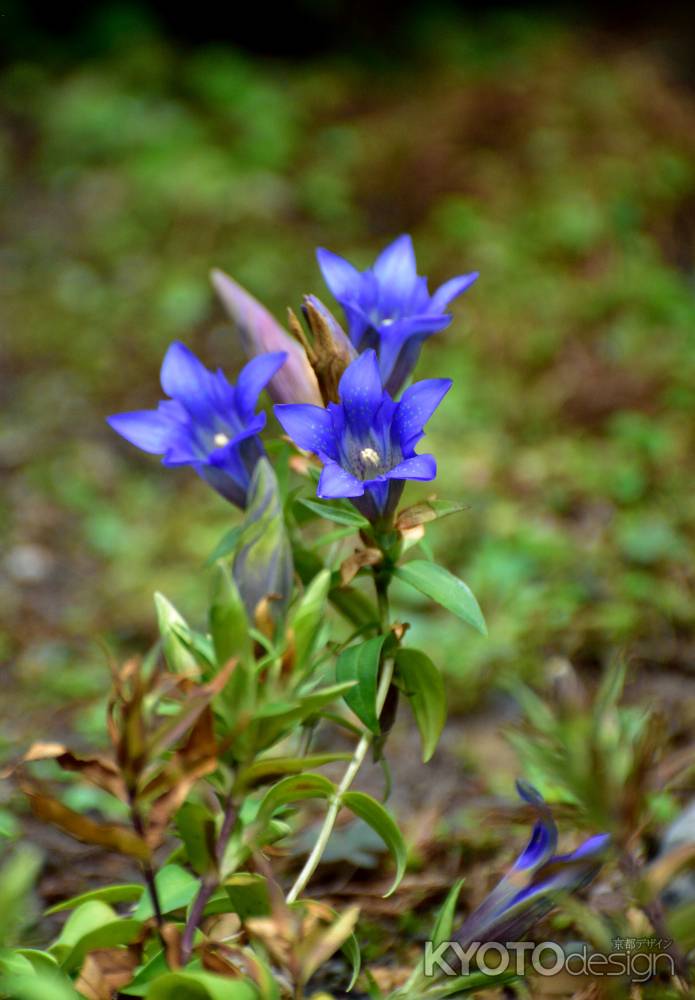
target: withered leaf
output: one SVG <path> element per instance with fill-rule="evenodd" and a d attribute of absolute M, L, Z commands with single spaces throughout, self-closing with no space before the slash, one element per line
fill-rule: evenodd
<path fill-rule="evenodd" d="M 114 762 L 101 755 L 83 758 L 75 754 L 64 745 L 59 743 L 37 742 L 32 745 L 22 759 L 26 763 L 42 760 L 53 759 L 65 770 L 79 774 L 88 781 L 123 801 L 127 801 L 126 788 L 117 766 Z"/>
<path fill-rule="evenodd" d="M 132 981 L 134 971 L 139 961 L 136 948 L 113 948 L 96 950 L 87 955 L 82 966 L 79 977 L 75 984 L 76 991 L 87 1000 L 110 1000 L 119 989 Z"/>
<path fill-rule="evenodd" d="M 129 856 L 144 860 L 149 857 L 149 850 L 144 840 L 133 831 L 121 825 L 99 823 L 70 809 L 54 798 L 39 791 L 34 787 L 23 781 L 22 789 L 28 796 L 32 810 L 37 817 L 53 824 L 82 842 L 108 848 Z"/>
<path fill-rule="evenodd" d="M 343 561 L 340 568 L 341 586 L 347 586 L 354 578 L 361 568 L 368 566 L 376 566 L 382 561 L 382 553 L 376 548 L 367 547 L 358 549 Z"/>

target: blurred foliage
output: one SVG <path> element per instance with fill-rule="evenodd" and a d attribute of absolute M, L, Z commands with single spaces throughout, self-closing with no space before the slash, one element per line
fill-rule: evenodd
<path fill-rule="evenodd" d="M 419 644 L 445 665 L 468 703 L 512 671 L 534 681 L 550 653 L 594 667 L 621 647 L 638 663 L 679 668 L 693 647 L 693 421 L 695 382 L 693 259 L 695 251 L 695 101 L 676 87 L 649 53 L 536 19 L 504 18 L 475 27 L 431 15 L 419 24 L 419 53 L 406 64 L 368 69 L 345 61 L 267 62 L 224 47 L 179 51 L 149 32 L 93 61 L 53 69 L 29 58 L 6 67 L 0 79 L 0 161 L 3 299 L 0 323 L 12 336 L 2 342 L 0 461 L 6 485 L 0 498 L 2 645 L 23 700 L 47 716 L 75 698 L 87 705 L 107 686 L 102 652 L 85 644 L 100 635 L 118 652 L 150 642 L 156 625 L 150 593 L 162 589 L 195 621 L 203 618 L 200 570 L 228 523 L 230 510 L 188 472 L 168 473 L 115 438 L 103 422 L 107 413 L 154 404 L 160 360 L 170 340 L 181 337 L 207 361 L 235 373 L 242 358 L 207 282 L 212 265 L 226 269 L 280 315 L 306 291 L 323 292 L 312 249 L 323 244 L 366 266 L 379 248 L 402 230 L 412 231 L 421 268 L 433 283 L 476 267 L 482 278 L 456 308 L 453 327 L 433 339 L 419 374 L 451 374 L 456 386 L 431 427 L 432 450 L 440 457 L 439 495 L 460 498 L 469 512 L 431 530 L 434 547 L 474 587 L 489 623 L 489 638 L 476 638 L 397 587 Z M 12 742 L 18 709 L 0 738 Z"/>

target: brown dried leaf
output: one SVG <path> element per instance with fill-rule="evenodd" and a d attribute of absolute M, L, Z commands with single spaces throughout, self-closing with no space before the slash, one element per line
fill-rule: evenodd
<path fill-rule="evenodd" d="M 85 959 L 75 986 L 77 992 L 88 1000 L 110 1000 L 120 988 L 130 983 L 139 961 L 137 949 L 114 948 L 92 951 Z"/>
<path fill-rule="evenodd" d="M 170 923 L 165 923 L 162 927 L 160 933 L 164 946 L 167 963 L 170 969 L 175 970 L 182 968 L 181 942 L 182 938 L 182 928 L 176 924 Z"/>
<path fill-rule="evenodd" d="M 115 763 L 102 755 L 86 758 L 79 757 L 62 744 L 38 742 L 32 745 L 22 759 L 24 763 L 42 760 L 53 759 L 65 770 L 79 774 L 88 781 L 123 801 L 127 801 L 127 794 L 125 784 Z"/>
<path fill-rule="evenodd" d="M 307 982 L 317 969 L 322 965 L 338 950 L 353 931 L 359 915 L 359 907 L 351 906 L 340 917 L 327 927 L 318 927 L 309 933 L 303 935 L 300 942 L 296 947 L 296 954 L 299 960 L 301 982 Z"/>
<path fill-rule="evenodd" d="M 355 551 L 343 561 L 340 568 L 341 586 L 347 586 L 352 581 L 361 568 L 368 566 L 377 566 L 382 560 L 382 554 L 377 548 L 366 547 Z"/>
<path fill-rule="evenodd" d="M 68 808 L 56 799 L 39 791 L 33 786 L 23 781 L 22 788 L 28 797 L 33 811 L 38 818 L 51 823 L 82 842 L 105 847 L 126 855 L 145 860 L 149 858 L 149 850 L 143 839 L 130 829 L 116 824 L 101 824 Z"/>

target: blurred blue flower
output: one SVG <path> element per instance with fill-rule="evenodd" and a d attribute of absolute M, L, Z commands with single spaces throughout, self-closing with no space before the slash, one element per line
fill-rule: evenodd
<path fill-rule="evenodd" d="M 450 323 L 452 315 L 444 311 L 451 301 L 466 290 L 478 277 L 477 272 L 452 278 L 430 296 L 426 277 L 418 277 L 411 237 L 403 234 L 380 253 L 372 267 L 361 273 L 343 258 L 324 248 L 317 249 L 317 259 L 325 281 L 345 312 L 350 337 L 358 352 L 373 347 L 377 352 L 384 387 L 394 396 L 398 393 L 415 366 L 424 340 Z"/>
<path fill-rule="evenodd" d="M 141 410 L 110 416 L 107 421 L 114 430 L 127 440 L 148 453 L 164 455 L 162 461 L 165 466 L 191 465 L 195 471 L 227 499 L 243 509 L 252 473 L 264 450 L 258 435 L 266 423 L 266 415 L 255 411 L 259 395 L 286 360 L 286 354 L 282 352 L 260 355 L 248 363 L 239 374 L 236 386 L 231 385 L 221 370 L 210 372 L 186 346 L 175 341 L 169 348 L 162 364 L 160 380 L 163 390 L 171 399 L 159 403 L 156 410 Z"/>
<path fill-rule="evenodd" d="M 375 352 L 368 349 L 348 366 L 339 382 L 339 403 L 329 403 L 328 408 L 299 404 L 276 405 L 275 413 L 284 430 L 300 448 L 315 453 L 324 464 L 316 493 L 321 499 L 349 498 L 360 511 L 373 522 L 390 515 L 394 511 L 406 479 L 429 481 L 436 477 L 436 464 L 432 454 L 416 455 L 414 450 L 424 433 L 423 428 L 452 384 L 450 379 L 431 379 L 416 383 L 406 390 L 400 402 L 395 402 L 383 387 Z"/>
<path fill-rule="evenodd" d="M 558 831 L 548 806 L 538 792 L 528 784 L 517 781 L 517 789 L 521 797 L 534 808 L 537 818 L 529 842 L 509 872 L 464 923 L 455 938 L 465 947 L 473 942 L 495 941 L 501 943 L 521 940 L 524 933 L 547 912 L 551 910 L 559 893 L 575 891 L 593 879 L 600 869 L 606 849 L 610 841 L 609 835 L 597 835 L 590 838 L 574 851 L 564 855 L 554 855 L 558 838 Z"/>

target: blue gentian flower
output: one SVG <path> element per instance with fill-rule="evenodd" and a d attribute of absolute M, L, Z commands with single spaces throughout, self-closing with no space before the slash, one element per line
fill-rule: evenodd
<path fill-rule="evenodd" d="M 372 267 L 361 273 L 345 259 L 324 248 L 317 249 L 317 259 L 327 285 L 344 310 L 351 340 L 358 352 L 373 347 L 377 352 L 384 387 L 394 396 L 398 393 L 415 366 L 424 340 L 450 323 L 452 316 L 445 311 L 451 301 L 466 290 L 479 277 L 476 272 L 452 278 L 430 296 L 426 277 L 418 277 L 411 237 L 403 234 L 380 253 Z"/>
<path fill-rule="evenodd" d="M 347 367 L 339 383 L 339 403 L 329 403 L 327 408 L 310 405 L 276 405 L 275 414 L 289 437 L 301 448 L 315 453 L 324 464 L 316 492 L 321 499 L 349 498 L 360 511 L 373 522 L 388 517 L 394 511 L 406 479 L 429 481 L 436 477 L 436 463 L 432 454 L 417 455 L 414 450 L 424 433 L 423 428 L 452 384 L 450 379 L 431 379 L 416 383 L 406 390 L 400 402 L 395 402 L 383 387 L 375 351 L 367 350 Z"/>
<path fill-rule="evenodd" d="M 159 403 L 156 410 L 144 410 L 118 414 L 108 418 L 109 425 L 125 439 L 148 453 L 164 455 L 162 461 L 165 466 L 191 465 L 195 471 L 227 499 L 243 509 L 252 473 L 264 450 L 258 435 L 265 425 L 266 415 L 255 411 L 259 395 L 287 358 L 284 352 L 269 353 L 254 358 L 240 372 L 236 386 L 231 385 L 221 370 L 210 372 L 186 346 L 175 341 L 168 349 L 161 368 L 161 386 L 170 399 Z"/>
<path fill-rule="evenodd" d="M 524 932 L 551 910 L 559 893 L 578 890 L 597 874 L 610 839 L 609 835 L 597 835 L 590 838 L 574 851 L 564 855 L 555 855 L 558 837 L 558 831 L 549 808 L 539 793 L 530 785 L 518 781 L 517 788 L 522 798 L 533 807 L 537 817 L 529 842 L 508 873 L 475 911 L 469 916 L 455 938 L 466 947 L 473 942 L 495 941 L 503 944 L 508 941 L 520 940 Z"/>

